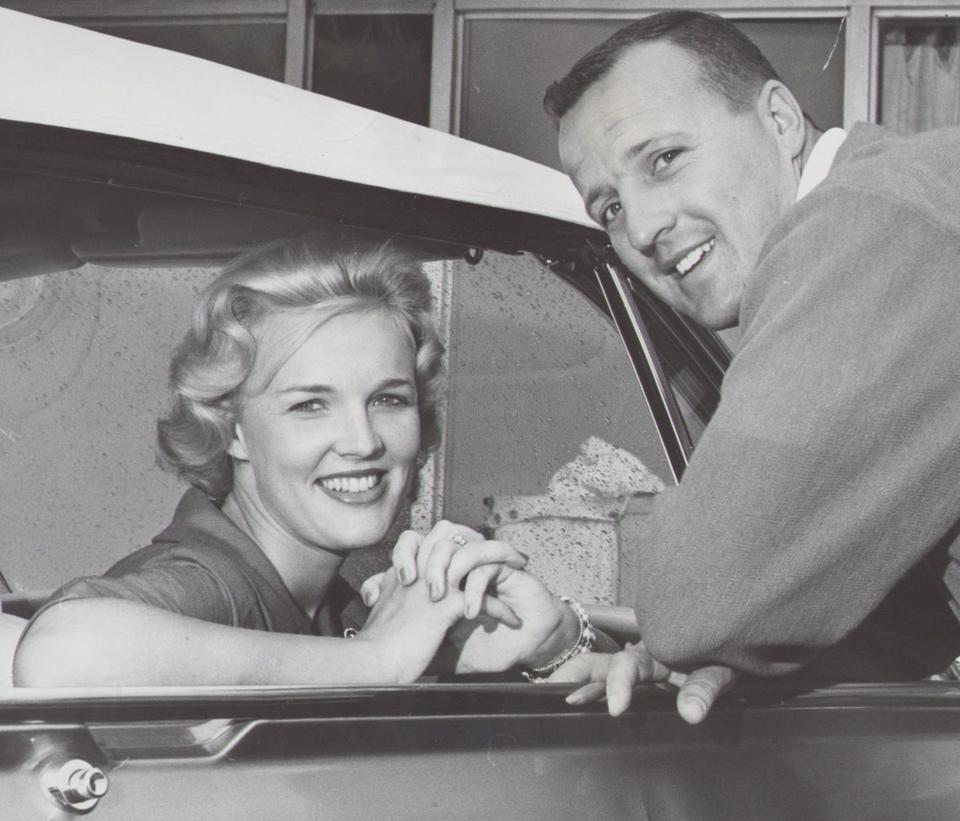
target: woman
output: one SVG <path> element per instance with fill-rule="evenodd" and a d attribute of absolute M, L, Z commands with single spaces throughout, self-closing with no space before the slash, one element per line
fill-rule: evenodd
<path fill-rule="evenodd" d="M 431 318 L 429 282 L 410 259 L 388 248 L 363 248 L 347 240 L 331 243 L 311 237 L 274 243 L 235 260 L 200 296 L 191 327 L 171 362 L 174 409 L 157 427 L 162 462 L 190 483 L 170 526 L 146 547 L 121 560 L 102 577 L 79 579 L 61 588 L 33 619 L 16 651 L 14 682 L 26 686 L 353 683 L 408 683 L 424 673 L 452 624 L 482 610 L 500 621 L 489 632 L 458 628 L 448 666 L 458 670 L 499 670 L 521 662 L 536 667 L 578 641 L 578 619 L 522 568 L 525 558 L 503 543 L 487 542 L 469 529 L 441 522 L 423 541 L 425 554 L 445 555 L 447 589 L 427 591 L 424 581 L 401 585 L 393 571 L 385 575 L 370 618 L 338 571 L 349 552 L 382 542 L 415 484 L 418 457 L 437 442 L 442 349 Z M 419 546 L 420 538 L 410 532 L 402 538 Z"/>

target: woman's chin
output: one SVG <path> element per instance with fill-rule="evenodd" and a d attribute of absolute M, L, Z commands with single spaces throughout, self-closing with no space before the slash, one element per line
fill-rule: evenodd
<path fill-rule="evenodd" d="M 378 546 L 386 539 L 393 519 L 389 521 L 381 521 L 366 523 L 357 523 L 352 526 L 342 526 L 332 530 L 328 529 L 317 539 L 316 543 L 331 551 L 345 553 Z"/>

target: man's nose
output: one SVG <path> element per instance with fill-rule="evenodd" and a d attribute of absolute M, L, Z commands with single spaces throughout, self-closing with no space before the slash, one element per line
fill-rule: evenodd
<path fill-rule="evenodd" d="M 367 458 L 378 455 L 383 449 L 383 441 L 371 419 L 367 408 L 357 408 L 344 411 L 339 422 L 340 428 L 336 442 L 336 450 L 340 455 L 358 458 Z"/>
<path fill-rule="evenodd" d="M 633 249 L 648 257 L 654 257 L 658 241 L 675 225 L 675 218 L 672 211 L 663 200 L 649 197 L 624 204 L 627 239 Z"/>

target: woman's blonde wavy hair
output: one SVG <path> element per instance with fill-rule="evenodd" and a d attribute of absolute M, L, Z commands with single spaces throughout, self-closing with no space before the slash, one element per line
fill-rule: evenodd
<path fill-rule="evenodd" d="M 275 241 L 239 256 L 200 294 L 191 325 L 172 357 L 169 375 L 174 404 L 170 413 L 158 421 L 159 463 L 217 501 L 222 500 L 233 487 L 233 465 L 227 451 L 233 436 L 241 399 L 257 355 L 257 347 L 265 322 L 286 311 L 307 319 L 287 345 L 284 358 L 270 362 L 266 382 L 272 378 L 290 355 L 324 322 L 345 312 L 386 310 L 412 338 L 416 353 L 415 373 L 421 429 L 421 455 L 436 447 L 440 434 L 439 410 L 444 350 L 433 319 L 430 283 L 414 259 L 387 244 L 375 245 L 343 233 L 334 239 L 317 235 Z"/>

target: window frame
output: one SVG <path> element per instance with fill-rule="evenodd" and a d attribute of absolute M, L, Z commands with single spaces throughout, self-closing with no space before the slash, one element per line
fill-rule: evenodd
<path fill-rule="evenodd" d="M 900 6 L 875 8 L 870 21 L 870 37 L 873 47 L 871 51 L 871 77 L 873 81 L 870 91 L 868 114 L 867 118 L 871 122 L 877 122 L 880 110 L 881 84 L 880 70 L 881 66 L 882 28 L 885 23 L 893 21 L 913 22 L 937 22 L 960 21 L 960 8 L 955 4 L 931 4 L 927 2 L 904 2 Z"/>
<path fill-rule="evenodd" d="M 925 0 L 900 0 L 894 5 L 867 0 L 849 0 L 843 4 L 828 0 L 803 0 L 787 8 L 773 6 L 769 0 L 687 0 L 685 7 L 719 14 L 730 19 L 787 19 L 808 18 L 845 20 L 841 34 L 844 39 L 844 128 L 858 121 L 876 122 L 879 94 L 879 33 L 881 22 L 891 18 L 960 18 L 960 9 L 955 4 Z M 663 5 L 633 0 L 607 0 L 585 9 L 581 0 L 438 0 L 435 5 L 434 53 L 448 56 L 447 63 L 435 59 L 431 127 L 455 131 L 460 117 L 459 90 L 462 86 L 462 60 L 465 24 L 472 19 L 566 19 L 639 18 L 663 9 Z"/>
<path fill-rule="evenodd" d="M 285 83 L 306 88 L 312 61 L 311 47 L 315 17 L 330 14 L 432 14 L 434 23 L 430 99 L 430 127 L 456 134 L 460 111 L 464 26 L 470 19 L 567 19 L 638 18 L 665 8 L 662 4 L 633 0 L 606 0 L 589 6 L 580 0 L 190 0 L 0 0 L 3 7 L 57 20 L 79 23 L 171 24 L 179 21 L 240 22 L 286 21 Z M 894 4 L 865 0 L 802 0 L 785 8 L 767 0 L 687 0 L 684 7 L 718 13 L 735 21 L 739 19 L 845 18 L 842 33 L 844 40 L 844 127 L 863 121 L 875 122 L 878 109 L 880 25 L 888 19 L 960 18 L 960 10 L 955 3 L 924 0 L 899 0 Z"/>

